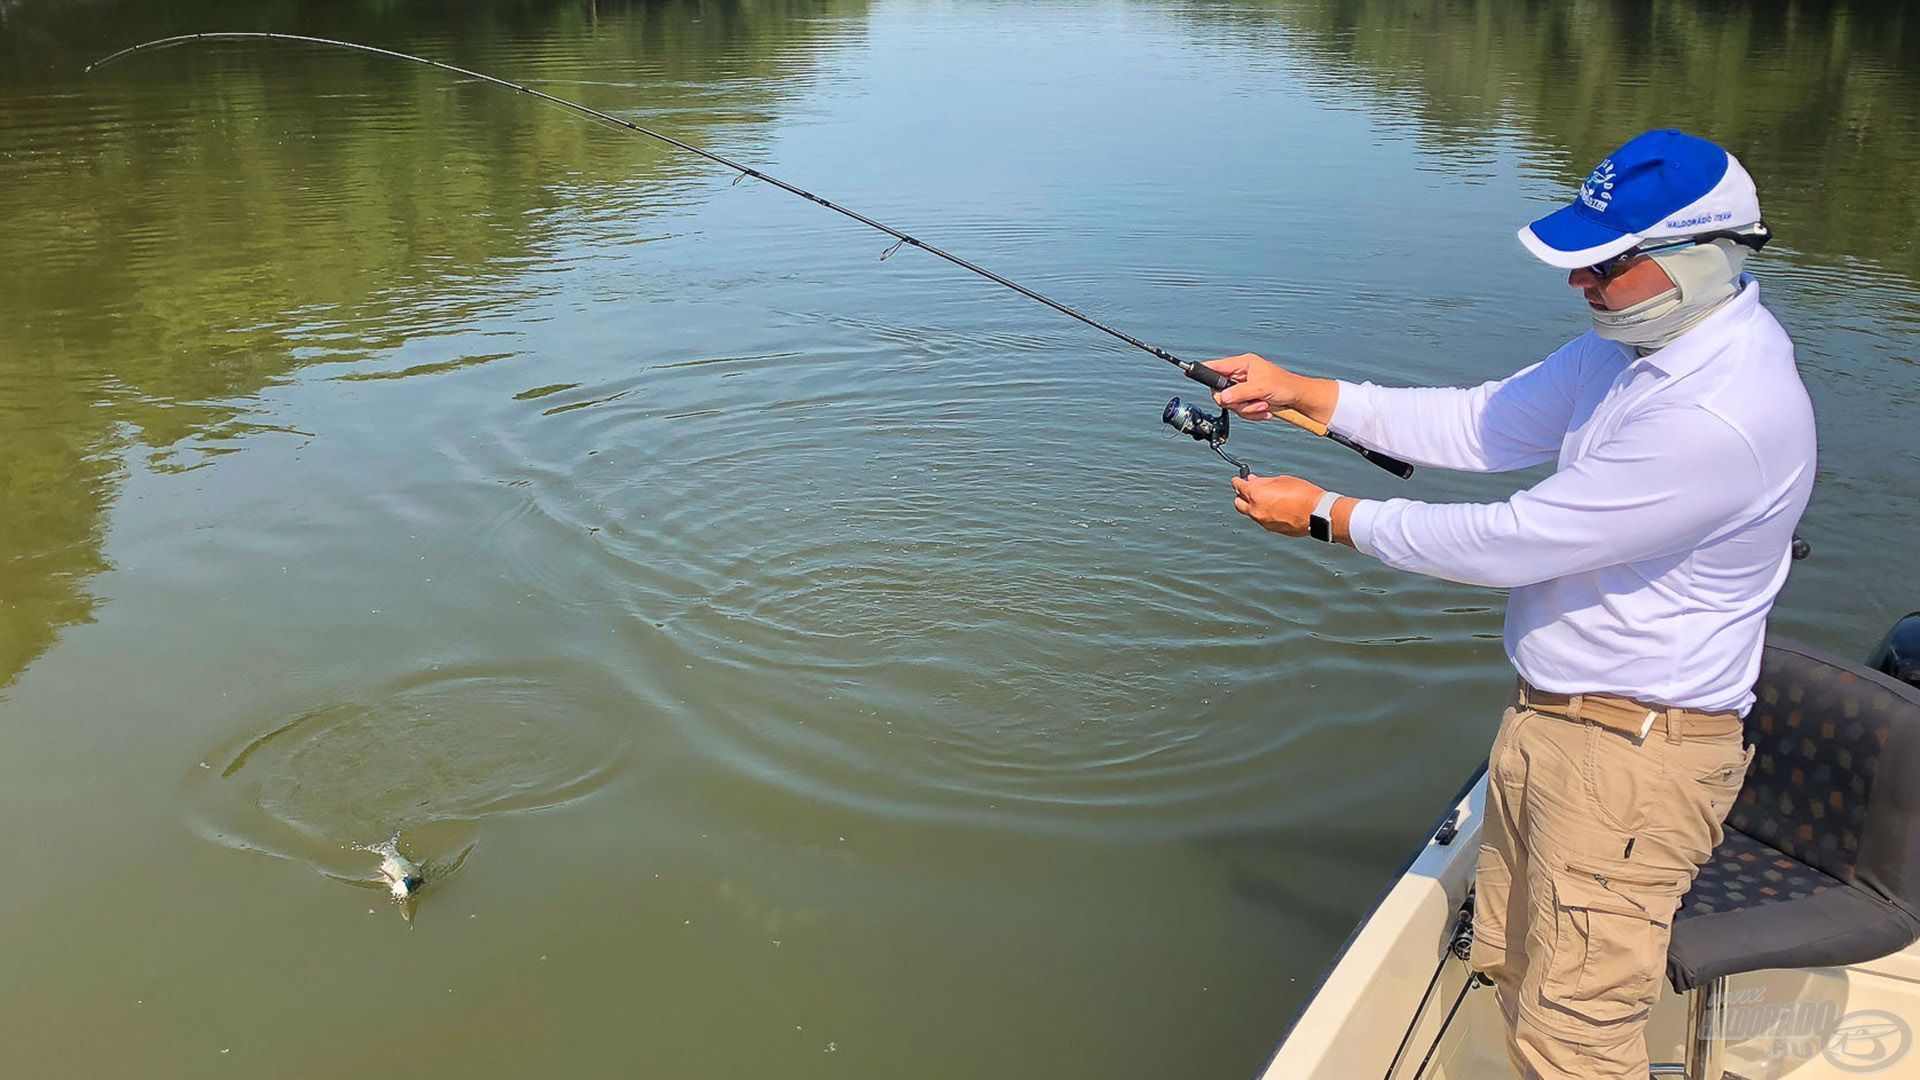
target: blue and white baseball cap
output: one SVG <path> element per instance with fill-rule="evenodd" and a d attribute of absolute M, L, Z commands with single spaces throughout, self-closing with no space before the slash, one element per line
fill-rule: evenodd
<path fill-rule="evenodd" d="M 1734 156 L 1712 142 L 1672 129 L 1652 130 L 1632 139 L 1600 163 L 1582 185 L 1572 203 L 1518 230 L 1519 239 L 1530 253 L 1553 267 L 1569 269 L 1596 264 L 1651 240 L 1747 227 L 1761 219 L 1755 183 Z"/>

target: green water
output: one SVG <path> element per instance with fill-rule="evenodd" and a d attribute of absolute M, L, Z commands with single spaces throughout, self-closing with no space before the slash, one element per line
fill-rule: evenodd
<path fill-rule="evenodd" d="M 1582 305 L 1512 239 L 1609 148 L 1647 126 L 1677 124 L 1726 141 L 1753 171 L 1780 241 L 1753 265 L 1795 341 L 1820 420 L 1821 474 L 1804 532 L 1814 546 L 1775 610 L 1779 631 L 1856 655 L 1920 598 L 1911 552 L 1919 521 L 1920 24 L 1897 5 L 1457 2 L 1095 3 L 0 2 L 0 956 L 0 1076 L 1234 1077 L 1253 1074 L 1346 932 L 1486 748 L 1503 688 L 1499 594 L 1394 574 L 1358 555 L 1265 537 L 1232 512 L 1225 466 L 1156 423 L 1180 383 L 1166 366 L 914 251 L 880 264 L 885 239 L 784 194 L 501 90 L 386 60 L 277 45 L 187 47 L 81 75 L 87 60 L 147 37 L 217 28 L 350 36 L 524 81 L 737 156 L 931 239 L 1187 356 L 1257 350 L 1310 371 L 1405 383 L 1473 382 L 1517 368 L 1581 329 Z M 1293 471 L 1352 494 L 1496 498 L 1513 480 L 1422 473 L 1407 486 L 1298 431 L 1244 428 L 1234 441 L 1260 472 Z M 395 830 L 431 874 L 412 921 L 359 879 Z"/>

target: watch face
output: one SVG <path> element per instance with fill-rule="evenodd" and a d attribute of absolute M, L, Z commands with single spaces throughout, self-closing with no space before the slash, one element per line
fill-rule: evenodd
<path fill-rule="evenodd" d="M 1315 515 L 1310 517 L 1309 528 L 1309 535 L 1314 539 L 1326 542 L 1332 542 L 1332 529 L 1330 519 Z"/>

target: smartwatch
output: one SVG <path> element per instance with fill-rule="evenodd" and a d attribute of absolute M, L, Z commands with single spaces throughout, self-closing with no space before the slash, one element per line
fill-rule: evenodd
<path fill-rule="evenodd" d="M 1333 491 L 1326 491 L 1320 499 L 1311 513 L 1308 533 L 1313 539 L 1330 543 L 1334 541 L 1332 519 L 1333 506 L 1341 496 Z"/>

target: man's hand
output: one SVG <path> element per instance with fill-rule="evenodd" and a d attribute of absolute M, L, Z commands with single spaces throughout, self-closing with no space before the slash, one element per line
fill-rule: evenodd
<path fill-rule="evenodd" d="M 1234 508 L 1268 530 L 1295 537 L 1307 535 L 1311 513 L 1325 490 L 1305 480 L 1290 476 L 1252 477 L 1246 478 L 1233 477 L 1232 481 L 1235 492 Z"/>
<path fill-rule="evenodd" d="M 1206 362 L 1204 366 L 1235 379 L 1235 384 L 1213 394 L 1215 402 L 1248 421 L 1269 419 L 1276 409 L 1292 408 L 1323 424 L 1330 422 L 1338 396 L 1338 385 L 1332 380 L 1316 379 L 1298 375 L 1255 354 L 1241 355 Z"/>
<path fill-rule="evenodd" d="M 1289 476 L 1233 478 L 1236 509 L 1267 530 L 1294 537 L 1308 536 L 1311 513 L 1325 493 L 1325 489 L 1299 478 Z M 1330 513 L 1333 541 L 1353 547 L 1348 526 L 1356 500 L 1344 496 L 1337 499 Z"/>

